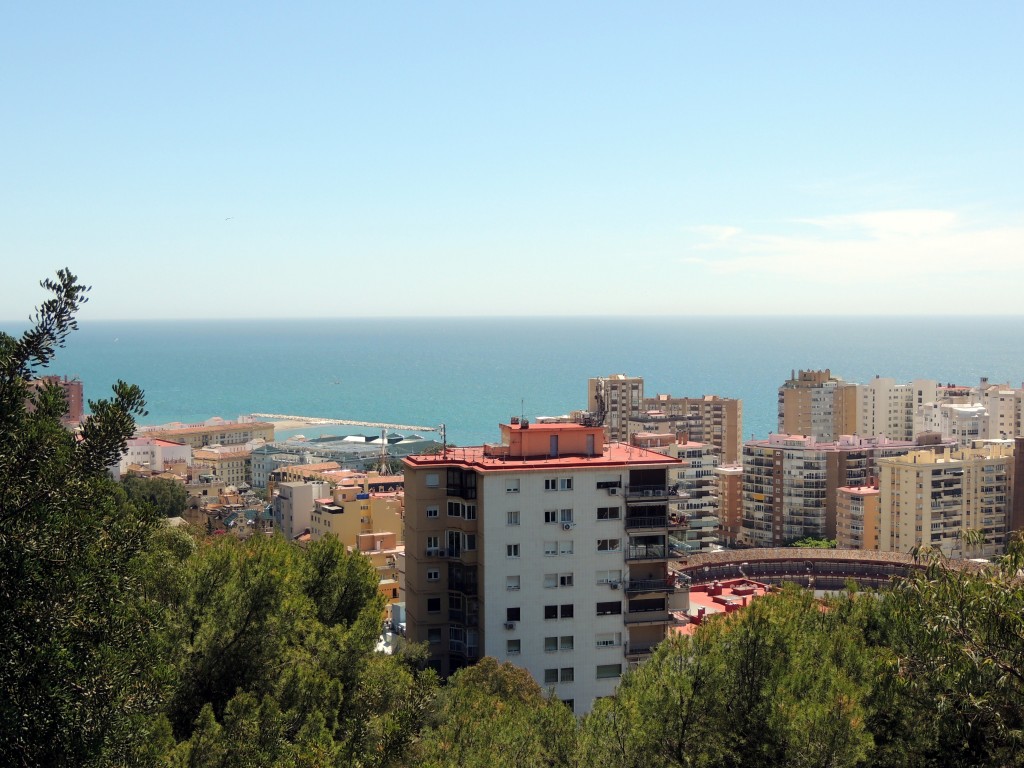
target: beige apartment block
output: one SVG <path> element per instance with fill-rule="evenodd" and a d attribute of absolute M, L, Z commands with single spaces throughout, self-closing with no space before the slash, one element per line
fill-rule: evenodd
<path fill-rule="evenodd" d="M 606 440 L 612 442 L 629 442 L 628 423 L 630 416 L 639 412 L 643 401 L 643 377 L 631 377 L 624 374 L 614 374 L 606 377 L 591 378 L 588 382 L 588 409 L 591 413 L 600 414 L 603 418 Z"/>
<path fill-rule="evenodd" d="M 328 498 L 316 500 L 310 523 L 311 538 L 315 540 L 327 535 L 334 535 L 348 547 L 355 547 L 360 537 L 389 531 L 400 544 L 404 539 L 404 495 L 402 491 L 372 491 L 369 486 L 369 479 L 364 477 L 360 484 L 341 485 L 333 488 Z"/>
<path fill-rule="evenodd" d="M 880 490 L 873 486 L 847 487 L 837 489 L 837 514 L 836 547 L 842 549 L 879 550 L 880 520 Z"/>
<path fill-rule="evenodd" d="M 942 452 L 931 449 L 914 451 L 905 455 L 880 460 L 880 531 L 879 550 L 909 552 L 921 547 L 936 549 L 948 557 L 990 557 L 1004 553 L 1012 496 L 1013 447 L 1009 444 L 988 444 L 979 448 Z M 983 533 L 984 545 L 967 545 L 961 536 L 966 530 Z"/>
<path fill-rule="evenodd" d="M 398 558 L 403 554 L 404 548 L 398 541 L 397 533 L 382 531 L 381 532 L 367 533 L 358 535 L 355 545 L 350 548 L 359 552 L 370 560 L 378 574 L 379 592 L 385 599 L 386 605 L 384 616 L 390 615 L 391 607 L 401 602 L 401 592 L 399 584 Z"/>
<path fill-rule="evenodd" d="M 722 463 L 738 463 L 742 454 L 742 423 L 743 409 L 741 400 L 710 395 L 695 398 L 673 397 L 668 394 L 658 394 L 653 398 L 644 398 L 641 413 L 633 416 L 630 425 L 630 434 L 647 431 L 659 432 L 664 430 L 658 428 L 659 416 L 663 417 L 662 422 L 672 421 L 672 431 L 681 432 L 684 428 L 689 439 L 695 442 L 709 444 L 718 449 Z"/>
<path fill-rule="evenodd" d="M 193 471 L 197 474 L 209 474 L 231 485 L 251 484 L 251 463 L 252 453 L 250 449 L 236 450 L 237 446 L 224 446 L 217 448 L 197 449 L 193 451 L 192 460 Z"/>
<path fill-rule="evenodd" d="M 881 436 L 896 440 L 913 440 L 918 433 L 915 429 L 915 414 L 918 408 L 937 399 L 938 382 L 930 380 L 917 380 L 899 385 L 894 379 L 877 376 L 869 382 L 856 385 L 857 434 L 866 437 Z"/>
<path fill-rule="evenodd" d="M 150 427 L 140 427 L 137 432 L 137 436 L 154 437 L 184 443 L 195 449 L 216 445 L 241 445 L 260 438 L 268 443 L 274 441 L 274 425 L 267 422 L 242 422 L 228 421 L 218 418 L 214 418 L 200 424 L 189 424 L 175 423 Z"/>
<path fill-rule="evenodd" d="M 842 435 L 851 435 L 857 433 L 857 391 L 855 385 L 832 375 L 829 369 L 813 371 L 794 371 L 789 379 L 778 389 L 778 429 L 781 434 L 810 436 L 822 441 L 838 440 Z"/>
<path fill-rule="evenodd" d="M 668 564 L 680 551 L 675 539 L 681 525 L 669 512 L 676 495 L 670 475 L 681 463 L 663 454 L 620 443 L 605 444 L 602 427 L 577 424 L 531 424 L 515 420 L 501 426 L 501 442 L 405 458 L 406 544 L 404 573 L 407 633 L 410 640 L 427 644 L 430 664 L 445 676 L 485 655 L 520 666 L 578 713 L 588 712 L 596 698 L 612 695 L 627 666 L 646 657 L 665 636 L 683 599 Z M 618 395 L 632 397 L 631 382 Z"/>

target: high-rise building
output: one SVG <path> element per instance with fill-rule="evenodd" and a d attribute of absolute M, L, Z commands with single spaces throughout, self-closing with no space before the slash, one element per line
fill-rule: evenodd
<path fill-rule="evenodd" d="M 644 382 L 642 377 L 631 377 L 624 374 L 614 374 L 606 377 L 591 378 L 588 382 L 588 410 L 594 414 L 598 414 L 604 426 L 606 438 L 608 442 L 629 442 L 628 423 L 630 417 L 641 409 Z"/>
<path fill-rule="evenodd" d="M 780 546 L 803 537 L 836 538 L 837 493 L 839 488 L 869 485 L 878 475 L 878 459 L 903 454 L 921 446 L 920 442 L 846 436 L 836 441 L 823 442 L 805 435 L 772 435 L 766 440 L 751 440 L 744 444 L 743 471 L 743 519 L 740 536 L 742 543 L 758 546 Z M 951 449 L 955 444 L 949 441 L 942 443 L 926 436 L 921 439 L 931 441 L 937 449 Z"/>
<path fill-rule="evenodd" d="M 839 549 L 877 550 L 879 546 L 880 516 L 880 492 L 876 486 L 858 486 L 856 487 L 840 487 L 837 491 L 837 516 L 836 545 Z"/>
<path fill-rule="evenodd" d="M 855 385 L 856 389 L 857 434 L 866 437 L 882 436 L 895 440 L 913 440 L 915 436 L 915 411 L 926 403 L 936 401 L 938 382 L 930 380 L 917 380 L 904 384 L 897 384 L 893 378 L 876 377 L 867 383 Z"/>
<path fill-rule="evenodd" d="M 880 460 L 880 527 L 879 550 L 905 552 L 925 546 L 940 550 L 948 557 L 990 557 L 1004 552 L 1012 497 L 1013 445 L 1005 443 L 954 451 L 921 450 Z M 969 531 L 980 532 L 984 543 L 972 544 L 964 534 Z"/>
<path fill-rule="evenodd" d="M 718 449 L 721 460 L 726 463 L 735 463 L 740 460 L 742 449 L 742 400 L 709 395 L 696 398 L 674 397 L 668 394 L 658 394 L 653 398 L 644 398 L 640 414 L 633 415 L 629 434 L 644 431 L 663 431 L 657 428 L 659 420 L 671 420 L 677 432 L 685 430 L 689 439 L 695 442 L 708 444 Z"/>
<path fill-rule="evenodd" d="M 743 513 L 743 468 L 741 464 L 724 464 L 718 466 L 715 471 L 718 482 L 719 516 L 720 522 L 720 541 L 727 546 L 734 546 L 740 541 Z"/>
<path fill-rule="evenodd" d="M 813 371 L 794 371 L 789 379 L 778 389 L 778 429 L 781 434 L 810 436 L 822 441 L 833 441 L 842 436 L 855 434 L 857 430 L 857 412 L 856 385 L 832 376 L 829 369 Z"/>
<path fill-rule="evenodd" d="M 681 464 L 675 459 L 638 447 L 613 442 L 605 446 L 601 427 L 562 423 L 532 424 L 514 419 L 501 427 L 501 443 L 405 458 L 406 548 L 404 573 L 407 633 L 411 640 L 428 644 L 430 664 L 445 676 L 485 655 L 521 666 L 579 712 L 588 712 L 595 698 L 612 694 L 625 667 L 647 656 L 675 621 L 676 583 L 667 563 L 679 554 L 674 536 L 683 524 L 669 513 L 675 496 L 670 473 Z M 619 396 L 632 394 L 629 385 Z"/>

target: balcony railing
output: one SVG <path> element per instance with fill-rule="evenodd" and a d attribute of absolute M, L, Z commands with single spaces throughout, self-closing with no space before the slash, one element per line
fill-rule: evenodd
<path fill-rule="evenodd" d="M 672 514 L 667 515 L 641 516 L 631 515 L 626 517 L 624 522 L 626 530 L 633 529 L 650 529 L 669 528 L 682 529 L 687 527 L 688 521 L 686 515 Z"/>
<path fill-rule="evenodd" d="M 658 579 L 631 579 L 627 584 L 625 588 L 627 593 L 659 592 L 671 592 L 675 590 L 676 582 L 674 577 L 667 577 Z"/>
<path fill-rule="evenodd" d="M 625 651 L 625 655 L 630 658 L 643 658 L 651 655 L 656 647 L 657 644 L 637 644 L 629 643 Z"/>
<path fill-rule="evenodd" d="M 623 618 L 626 625 L 667 623 L 675 621 L 672 616 L 667 610 L 659 610 L 655 611 L 646 611 L 632 612 L 624 614 Z"/>
<path fill-rule="evenodd" d="M 628 485 L 625 489 L 625 495 L 629 498 L 647 497 L 651 498 L 666 497 L 675 494 L 675 487 L 663 485 Z"/>
<path fill-rule="evenodd" d="M 626 556 L 626 560 L 664 559 L 668 557 L 667 550 L 667 546 L 658 544 L 660 545 L 635 545 L 627 547 Z"/>

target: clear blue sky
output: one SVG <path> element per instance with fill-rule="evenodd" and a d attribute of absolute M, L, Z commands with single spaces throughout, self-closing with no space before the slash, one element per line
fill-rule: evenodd
<path fill-rule="evenodd" d="M 1024 2 L 817 2 L 228 3 L 7 3 L 0 16 L 0 319 L 23 319 L 42 297 L 36 282 L 65 264 L 95 288 L 84 318 L 614 314 L 1021 313 L 1024 301 Z"/>

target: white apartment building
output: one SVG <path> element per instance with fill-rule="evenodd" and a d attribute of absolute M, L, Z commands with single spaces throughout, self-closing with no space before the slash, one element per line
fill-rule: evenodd
<path fill-rule="evenodd" d="M 318 499 L 330 500 L 331 494 L 330 485 L 325 482 L 283 482 L 276 485 L 277 494 L 272 500 L 272 511 L 275 527 L 289 540 L 311 529 L 314 510 Z"/>
<path fill-rule="evenodd" d="M 486 655 L 524 667 L 544 687 L 581 713 L 588 712 L 596 698 L 611 695 L 628 665 L 647 657 L 675 620 L 671 611 L 684 607 L 667 563 L 674 555 L 672 534 L 680 524 L 669 514 L 674 492 L 671 476 L 680 461 L 639 447 L 616 443 L 603 444 L 601 427 L 559 423 L 533 425 L 515 420 L 501 427 L 501 444 L 451 449 L 440 454 L 404 458 L 406 502 L 405 590 L 407 634 L 412 641 L 428 643 L 431 664 L 444 676 Z"/>
<path fill-rule="evenodd" d="M 629 417 L 640 410 L 644 398 L 643 391 L 644 382 L 642 377 L 631 377 L 624 374 L 615 374 L 605 377 L 592 378 L 588 380 L 588 411 L 602 416 L 608 442 L 627 442 L 629 437 L 628 431 Z"/>
<path fill-rule="evenodd" d="M 187 444 L 154 437 L 134 437 L 127 441 L 126 448 L 118 463 L 110 468 L 110 473 L 115 480 L 120 480 L 130 466 L 135 465 L 156 472 L 163 472 L 168 465 L 184 463 L 187 467 L 192 465 L 193 455 L 192 448 Z"/>
<path fill-rule="evenodd" d="M 931 380 L 917 380 L 904 384 L 897 384 L 893 378 L 876 377 L 867 383 L 856 385 L 857 411 L 857 434 L 864 437 L 882 436 L 895 440 L 913 440 L 919 432 L 915 432 L 915 412 L 918 407 L 935 401 L 938 383 Z"/>

